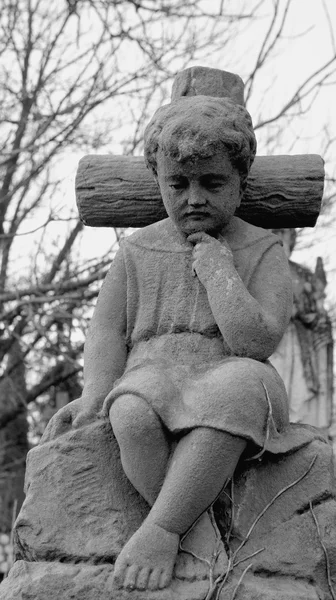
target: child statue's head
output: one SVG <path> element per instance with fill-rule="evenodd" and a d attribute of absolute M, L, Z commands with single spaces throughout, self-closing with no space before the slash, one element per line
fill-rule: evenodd
<path fill-rule="evenodd" d="M 250 115 L 244 107 L 227 98 L 218 98 L 207 96 L 189 96 L 162 107 L 156 112 L 145 130 L 145 156 L 146 164 L 157 177 L 157 154 L 159 150 L 164 154 L 181 163 L 202 158 L 209 158 L 224 149 L 228 152 L 232 166 L 239 172 L 241 192 L 245 189 L 249 171 L 254 159 L 256 151 L 256 140 Z"/>

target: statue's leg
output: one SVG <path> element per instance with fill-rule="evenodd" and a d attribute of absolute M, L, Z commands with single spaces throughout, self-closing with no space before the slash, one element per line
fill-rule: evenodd
<path fill-rule="evenodd" d="M 178 550 L 180 536 L 186 532 L 196 520 L 214 501 L 226 482 L 232 475 L 246 444 L 245 440 L 215 429 L 199 427 L 193 430 L 180 440 L 171 459 L 161 490 L 146 520 L 125 546 L 117 559 L 115 567 L 115 581 L 118 586 L 133 589 L 156 589 L 166 587 L 170 583 Z"/>
<path fill-rule="evenodd" d="M 173 455 L 165 480 L 158 497 L 150 513 L 148 521 L 157 523 L 162 528 L 180 535 L 186 532 L 195 521 L 214 501 L 226 483 L 232 476 L 240 457 L 246 446 L 246 440 L 222 431 L 209 428 L 200 427 L 193 430 L 181 439 Z"/>
<path fill-rule="evenodd" d="M 112 405 L 109 414 L 113 431 L 120 448 L 122 465 L 125 473 L 132 484 L 151 506 L 159 494 L 166 473 L 170 450 L 169 444 L 158 417 L 151 408 L 147 402 L 140 397 L 128 393 L 117 398 Z"/>

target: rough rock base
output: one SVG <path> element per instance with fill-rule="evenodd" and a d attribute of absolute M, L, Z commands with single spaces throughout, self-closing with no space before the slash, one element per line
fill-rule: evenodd
<path fill-rule="evenodd" d="M 24 561 L 18 561 L 13 568 L 10 575 L 1 586 L 1 598 L 8 600 L 57 600 L 61 599 L 76 600 L 204 600 L 209 592 L 209 585 L 205 582 L 190 582 L 174 581 L 169 589 L 155 592 L 144 592 L 136 591 L 128 592 L 114 589 L 112 585 L 113 566 L 103 565 L 99 566 L 87 565 L 71 565 L 53 562 L 28 563 Z M 305 581 L 295 580 L 289 577 L 274 576 L 269 579 L 248 573 L 241 579 L 236 576 L 230 578 L 219 596 L 220 600 L 300 600 L 317 600 L 327 597 L 317 592 L 313 584 Z"/>
<path fill-rule="evenodd" d="M 234 480 L 226 489 L 214 507 L 217 523 L 229 557 L 229 572 L 215 582 L 207 580 L 174 580 L 168 589 L 157 592 L 120 591 L 112 587 L 113 563 L 123 545 L 138 527 L 148 512 L 148 507 L 129 483 L 121 468 L 118 447 L 107 422 L 100 419 L 80 429 L 72 429 L 71 424 L 62 428 L 49 428 L 41 444 L 29 453 L 26 480 L 26 499 L 15 526 L 16 562 L 8 577 L 0 586 L 0 600 L 114 600 L 333 600 L 336 596 L 336 508 L 332 451 L 316 430 L 314 441 L 291 454 L 275 456 L 264 453 L 260 460 L 241 463 Z"/>

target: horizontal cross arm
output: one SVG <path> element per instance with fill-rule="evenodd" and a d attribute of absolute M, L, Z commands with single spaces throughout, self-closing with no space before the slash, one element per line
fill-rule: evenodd
<path fill-rule="evenodd" d="M 82 158 L 79 164 L 76 180 L 76 198 L 81 220 L 87 225 L 101 227 L 143 227 L 166 217 L 159 189 L 150 172 L 146 169 L 143 157 L 103 155 L 89 155 Z M 237 216 L 252 224 L 268 229 L 299 227 L 314 227 L 319 213 L 323 194 L 324 164 L 320 156 L 312 154 L 289 156 L 284 155 L 256 157 L 248 178 L 247 187 L 240 207 L 237 212 Z"/>

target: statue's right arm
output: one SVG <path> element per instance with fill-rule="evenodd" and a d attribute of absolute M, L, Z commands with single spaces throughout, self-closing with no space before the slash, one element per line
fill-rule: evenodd
<path fill-rule="evenodd" d="M 114 383 L 124 372 L 127 354 L 126 337 L 126 274 L 121 250 L 119 250 L 107 275 L 99 295 L 85 344 L 84 355 L 84 389 L 81 397 L 71 402 L 59 410 L 50 421 L 44 433 L 44 440 L 46 441 L 68 430 L 70 423 L 72 427 L 78 428 L 95 420 L 102 407 L 105 397 L 112 388 Z"/>
<path fill-rule="evenodd" d="M 84 348 L 84 386 L 82 398 L 85 403 L 94 404 L 99 410 L 105 397 L 111 390 L 115 382 L 123 373 L 125 368 L 127 355 L 126 336 L 126 326 L 127 287 L 126 274 L 122 252 L 119 250 L 106 277 L 98 297 L 97 303 L 89 329 Z"/>

